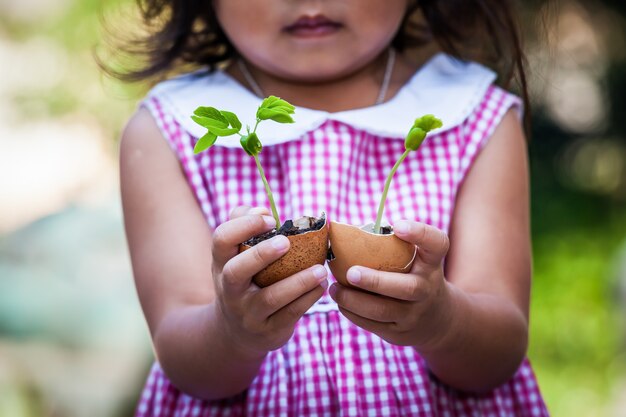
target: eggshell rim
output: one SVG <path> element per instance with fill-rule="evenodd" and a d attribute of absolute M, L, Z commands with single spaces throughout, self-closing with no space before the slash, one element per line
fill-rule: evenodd
<path fill-rule="evenodd" d="M 319 229 L 315 230 L 310 230 L 303 233 L 299 233 L 294 235 L 288 235 L 290 236 L 281 235 L 287 237 L 288 239 L 293 238 L 297 236 L 304 236 L 308 234 L 313 234 L 318 232 L 322 232 L 323 230 L 329 226 L 329 222 L 325 212 L 321 212 L 321 216 L 319 217 L 323 216 L 324 218 L 324 222 L 323 226 Z M 239 244 L 241 245 L 250 248 L 255 247 L 244 243 Z M 330 244 L 330 240 L 328 237 L 327 239 L 327 246 L 328 248 Z M 310 216 L 302 216 L 299 218 L 306 217 L 312 217 Z M 315 219 L 320 218 L 318 217 L 314 217 Z M 277 236 L 279 235 L 274 235 Z M 265 239 L 268 240 L 270 239 Z"/>
<path fill-rule="evenodd" d="M 345 226 L 353 227 L 354 228 L 361 232 L 366 233 L 373 236 L 380 237 L 385 237 L 396 236 L 393 232 L 389 234 L 376 234 L 362 229 L 358 226 L 348 223 L 335 221 L 331 221 L 329 226 L 332 230 L 332 223 L 336 223 Z M 401 269 L 405 269 L 413 264 L 417 256 L 417 245 L 413 244 L 414 248 L 413 256 L 409 262 Z M 332 245 L 330 241 L 330 230 L 329 233 L 329 247 L 332 252 Z M 333 262 L 336 258 L 331 259 L 333 260 L 327 260 L 328 264 L 329 263 Z M 409 243 L 409 242 L 403 241 Z"/>

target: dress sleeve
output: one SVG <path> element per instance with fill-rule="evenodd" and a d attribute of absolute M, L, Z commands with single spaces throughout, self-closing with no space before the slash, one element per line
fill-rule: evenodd
<path fill-rule="evenodd" d="M 501 122 L 509 109 L 514 109 L 520 120 L 523 118 L 523 105 L 520 98 L 496 86 L 491 86 L 487 91 L 483 99 L 470 115 L 461 127 L 459 149 L 460 152 L 459 157 L 460 161 L 457 174 L 457 183 L 461 183 L 465 177 L 479 153 L 488 142 L 495 130 Z"/>
<path fill-rule="evenodd" d="M 140 103 L 140 108 L 144 108 L 148 110 L 155 122 L 164 139 L 165 139 L 172 150 L 177 156 L 181 162 L 185 153 L 185 139 L 186 134 L 177 121 L 170 115 L 166 112 L 158 98 L 154 96 L 149 96 Z"/>
<path fill-rule="evenodd" d="M 154 96 L 149 96 L 140 105 L 148 110 L 154 119 L 162 135 L 179 160 L 188 182 L 209 225 L 214 229 L 217 225 L 217 221 L 215 207 L 210 203 L 211 199 L 211 194 L 206 177 L 208 171 L 209 160 L 207 156 L 195 157 L 193 150 L 196 140 L 196 138 L 183 129 L 176 119 L 166 112 L 158 97 Z"/>

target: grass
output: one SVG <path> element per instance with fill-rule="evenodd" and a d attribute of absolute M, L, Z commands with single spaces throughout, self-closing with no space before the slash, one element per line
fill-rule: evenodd
<path fill-rule="evenodd" d="M 532 361 L 547 403 L 554 416 L 581 416 L 608 415 L 615 383 L 626 371 L 623 353 L 624 322 L 618 303 L 618 291 L 617 268 L 619 262 L 626 263 L 626 258 L 620 247 L 624 235 L 623 226 L 607 227 L 599 229 L 562 232 L 557 235 L 547 235 L 536 238 L 534 243 L 535 267 L 531 307 L 531 338 L 529 355 Z"/>

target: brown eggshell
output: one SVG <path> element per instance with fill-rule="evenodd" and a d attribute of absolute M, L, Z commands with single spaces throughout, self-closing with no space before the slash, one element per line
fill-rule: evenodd
<path fill-rule="evenodd" d="M 330 246 L 335 258 L 328 263 L 332 273 L 339 283 L 348 286 L 352 286 L 347 282 L 346 274 L 349 268 L 356 265 L 362 266 L 383 271 L 405 273 L 409 271 L 415 258 L 416 252 L 415 245 L 402 240 L 393 234 L 376 234 L 368 232 L 356 226 L 342 223 L 331 222 L 330 229 Z"/>
<path fill-rule="evenodd" d="M 280 258 L 262 270 L 253 277 L 253 282 L 262 288 L 270 285 L 296 273 L 317 264 L 323 265 L 326 260 L 328 249 L 328 225 L 325 217 L 324 225 L 321 229 L 306 232 L 298 235 L 287 236 L 290 242 L 290 248 L 288 252 Z M 239 249 L 240 253 L 253 247 L 242 243 Z"/>

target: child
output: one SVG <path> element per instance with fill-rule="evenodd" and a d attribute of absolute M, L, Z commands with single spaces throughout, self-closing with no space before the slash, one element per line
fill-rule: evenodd
<path fill-rule="evenodd" d="M 121 185 L 126 229 L 139 297 L 150 329 L 157 358 L 138 406 L 137 416 L 546 416 L 547 412 L 526 356 L 530 283 L 530 256 L 526 144 L 520 123 L 521 103 L 516 97 L 493 85 L 497 74 L 481 65 L 452 58 L 476 58 L 505 74 L 515 65 L 524 73 L 510 1 L 456 1 L 362 0 L 308 1 L 268 0 L 219 0 L 199 2 L 145 0 L 144 17 L 158 30 L 148 38 L 146 66 L 125 77 L 142 79 L 191 64 L 204 70 L 157 84 L 127 126 L 121 144 Z M 252 117 L 262 98 L 272 93 L 296 105 L 295 125 L 280 125 L 260 135 L 265 145 L 260 157 L 284 219 L 327 212 L 329 219 L 360 225 L 373 221 L 386 175 L 404 149 L 403 138 L 416 117 L 429 112 L 444 120 L 444 128 L 434 132 L 397 172 L 389 193 L 386 216 L 393 221 L 397 236 L 418 246 L 418 256 L 409 274 L 383 273 L 356 266 L 347 275 L 356 288 L 342 287 L 318 265 L 261 290 L 250 278 L 289 249 L 287 238 L 278 236 L 238 255 L 238 244 L 273 227 L 261 181 L 253 162 L 235 141 L 220 140 L 209 151 L 193 156 L 194 143 L 203 132 L 189 117 L 198 105 L 212 106 Z M 420 42 L 430 36 L 442 51 L 421 60 L 433 45 Z M 431 29 L 421 33 L 414 20 L 421 13 Z"/>

